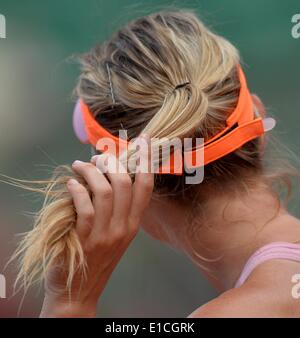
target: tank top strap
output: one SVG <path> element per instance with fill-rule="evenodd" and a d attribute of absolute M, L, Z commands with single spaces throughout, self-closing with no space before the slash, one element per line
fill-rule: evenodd
<path fill-rule="evenodd" d="M 235 285 L 235 288 L 239 287 L 244 284 L 254 269 L 260 264 L 266 261 L 274 259 L 280 259 L 289 260 L 293 261 L 300 262 L 300 244 L 296 244 L 287 242 L 274 242 L 264 246 L 259 249 L 252 255 L 250 257 L 246 263 Z"/>

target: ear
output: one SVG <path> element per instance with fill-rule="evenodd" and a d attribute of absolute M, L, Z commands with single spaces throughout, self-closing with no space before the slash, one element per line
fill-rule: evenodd
<path fill-rule="evenodd" d="M 260 99 L 256 94 L 251 94 L 253 102 L 258 110 L 260 116 L 264 118 L 266 114 L 266 110 L 264 105 Z"/>
<path fill-rule="evenodd" d="M 83 114 L 81 110 L 80 103 L 80 99 L 78 99 L 73 112 L 73 129 L 77 137 L 82 143 L 87 144 L 89 143 L 87 134 L 85 128 L 83 117 Z"/>

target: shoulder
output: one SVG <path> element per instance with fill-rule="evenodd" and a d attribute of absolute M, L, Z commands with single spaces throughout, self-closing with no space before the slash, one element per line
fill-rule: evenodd
<path fill-rule="evenodd" d="M 227 318 L 234 317 L 232 318 L 243 317 L 257 317 L 264 313 L 264 300 L 262 303 L 263 295 L 258 294 L 256 289 L 255 291 L 250 287 L 247 286 L 236 289 L 232 289 L 223 293 L 223 294 L 204 305 L 195 310 L 192 314 L 189 315 L 189 318 Z"/>
<path fill-rule="evenodd" d="M 231 317 L 237 318 L 238 317 L 291 317 L 300 318 L 300 302 L 298 297 L 292 297 L 292 291 L 295 284 L 292 277 L 299 272 L 300 263 L 287 260 L 273 259 L 259 265 L 253 272 L 245 284 L 238 288 L 229 290 L 225 292 L 218 297 L 197 309 L 189 316 L 190 318 Z"/>

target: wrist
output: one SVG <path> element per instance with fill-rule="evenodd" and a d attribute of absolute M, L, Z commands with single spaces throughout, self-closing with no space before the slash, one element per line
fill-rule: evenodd
<path fill-rule="evenodd" d="M 87 302 L 83 303 L 70 300 L 59 300 L 51 298 L 46 296 L 44 300 L 43 305 L 40 316 L 40 318 L 92 318 L 96 317 L 97 301 Z"/>

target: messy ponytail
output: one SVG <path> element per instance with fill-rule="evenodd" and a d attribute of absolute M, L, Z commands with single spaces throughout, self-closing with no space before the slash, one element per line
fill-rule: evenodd
<path fill-rule="evenodd" d="M 70 167 L 66 166 L 61 166 L 56 168 L 52 176 L 49 180 L 41 181 L 27 181 L 6 177 L 6 183 L 23 189 L 44 195 L 44 202 L 42 207 L 35 217 L 33 229 L 26 233 L 22 234 L 22 238 L 17 249 L 12 257 L 10 261 L 19 260 L 19 270 L 15 285 L 16 290 L 21 286 L 26 291 L 28 287 L 34 284 L 40 283 L 53 266 L 60 266 L 65 268 L 67 272 L 67 278 L 66 289 L 70 289 L 75 273 L 81 273 L 83 277 L 86 272 L 86 267 L 84 254 L 75 228 L 76 220 L 76 215 L 71 196 L 66 188 L 66 184 L 69 179 L 75 176 Z M 76 176 L 76 178 L 81 184 L 85 184 L 81 178 Z"/>

